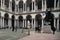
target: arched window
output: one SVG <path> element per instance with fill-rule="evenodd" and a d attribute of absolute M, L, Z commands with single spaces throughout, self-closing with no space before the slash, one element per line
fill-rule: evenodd
<path fill-rule="evenodd" d="M 31 15 L 27 15 L 26 17 L 27 21 L 29 20 L 31 24 L 32 19 L 32 16 Z"/>
<path fill-rule="evenodd" d="M 9 0 L 5 0 L 5 5 L 8 9 L 9 5 Z"/>
<path fill-rule="evenodd" d="M 38 10 L 42 9 L 42 0 L 36 0 L 36 4 L 38 8 Z"/>
<path fill-rule="evenodd" d="M 30 12 L 32 9 L 32 0 L 28 0 L 26 1 L 27 7 L 29 7 Z"/>
<path fill-rule="evenodd" d="M 23 12 L 23 1 L 21 1 L 23 0 L 19 1 L 19 9 L 22 9 Z"/>
<path fill-rule="evenodd" d="M 15 0 L 12 0 L 12 11 L 15 11 Z"/>

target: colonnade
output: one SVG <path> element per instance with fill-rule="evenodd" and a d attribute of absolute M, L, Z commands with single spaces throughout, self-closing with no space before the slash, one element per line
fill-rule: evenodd
<path fill-rule="evenodd" d="M 7 26 L 10 28 L 12 27 L 12 19 L 8 19 L 8 25 L 4 25 L 4 17 L 1 17 L 0 15 L 0 28 L 2 28 L 3 26 L 3 28 Z M 55 26 L 58 31 L 59 29 L 59 18 L 55 18 L 54 19 L 54 26 Z M 27 20 L 25 19 L 24 18 L 22 22 L 21 25 L 22 23 L 21 27 L 26 28 L 27 27 L 28 29 L 27 24 Z M 31 27 L 34 28 L 37 26 L 35 17 L 34 19 L 32 19 L 31 23 Z M 18 27 L 19 29 L 20 25 L 19 27 L 20 23 L 19 25 L 19 19 L 14 19 L 14 27 Z M 42 31 L 44 27 L 45 26 L 44 23 L 44 19 L 42 19 Z M 57 21 L 55 20 L 57 19 Z"/>

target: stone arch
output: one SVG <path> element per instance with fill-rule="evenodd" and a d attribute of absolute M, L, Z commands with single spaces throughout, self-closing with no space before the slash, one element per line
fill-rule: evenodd
<path fill-rule="evenodd" d="M 23 11 L 23 0 L 20 0 L 19 3 L 19 10 L 22 11 Z"/>
<path fill-rule="evenodd" d="M 32 20 L 32 16 L 31 15 L 27 15 L 26 18 L 26 29 L 28 26 L 28 20 L 30 23 L 30 28 L 32 28 L 32 24 L 31 26 Z"/>
<path fill-rule="evenodd" d="M 22 28 L 23 26 L 23 16 L 19 16 L 18 18 L 19 20 L 19 28 Z"/>
<path fill-rule="evenodd" d="M 13 15 L 12 14 L 11 23 L 12 27 L 14 27 L 15 22 L 14 19 L 15 21 L 15 16 Z"/>
<path fill-rule="evenodd" d="M 27 22 L 29 20 L 31 24 L 32 19 L 32 16 L 31 15 L 27 15 L 26 18 Z"/>
<path fill-rule="evenodd" d="M 42 26 L 42 15 L 41 14 L 37 14 L 35 17 L 36 23 L 39 28 L 39 25 Z"/>
<path fill-rule="evenodd" d="M 4 16 L 4 26 L 7 27 L 8 25 L 9 14 L 7 13 L 5 13 Z"/>

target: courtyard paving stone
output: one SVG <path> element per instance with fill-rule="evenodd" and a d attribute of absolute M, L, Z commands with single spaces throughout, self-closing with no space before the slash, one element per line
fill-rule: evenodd
<path fill-rule="evenodd" d="M 4 30 L 0 30 L 0 40 L 17 40 L 26 36 L 28 35 L 25 33 L 26 32 L 22 33 L 21 34 L 22 30 L 20 29 L 18 29 L 17 32 L 13 32 L 9 29 L 2 29 Z"/>
<path fill-rule="evenodd" d="M 32 31 L 30 35 L 21 39 L 18 40 L 60 40 L 60 32 L 56 32 L 54 35 L 51 33 L 39 33 Z"/>

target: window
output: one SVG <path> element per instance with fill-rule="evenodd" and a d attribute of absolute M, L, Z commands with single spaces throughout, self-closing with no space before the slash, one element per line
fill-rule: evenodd
<path fill-rule="evenodd" d="M 9 0 L 5 0 L 5 5 L 8 9 L 9 5 Z"/>
<path fill-rule="evenodd" d="M 54 8 L 54 0 L 47 0 L 47 8 Z"/>

